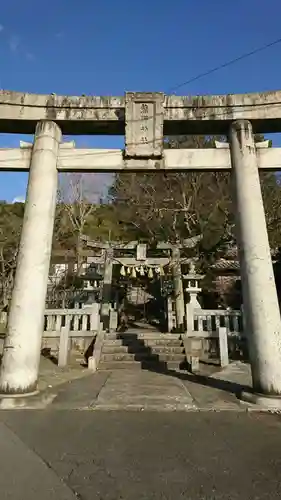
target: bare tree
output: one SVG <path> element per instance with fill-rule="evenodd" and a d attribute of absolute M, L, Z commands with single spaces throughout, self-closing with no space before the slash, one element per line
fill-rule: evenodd
<path fill-rule="evenodd" d="M 206 233 L 208 227 L 220 226 L 225 229 L 230 213 L 230 203 L 227 174 L 203 173 L 180 173 L 165 175 L 160 173 L 146 175 L 140 174 L 124 174 L 120 175 L 115 186 L 116 191 L 113 198 L 113 203 L 116 213 L 116 219 L 120 219 L 123 224 L 124 231 L 137 235 L 141 238 L 152 240 L 178 241 L 200 233 Z"/>
<path fill-rule="evenodd" d="M 91 218 L 100 204 L 100 200 L 102 192 L 102 187 L 100 182 L 97 178 L 95 174 L 62 174 L 59 180 L 58 199 L 58 203 L 61 214 L 60 224 L 62 232 L 65 230 L 64 225 L 68 227 L 73 234 L 75 239 L 76 254 L 77 260 L 77 274 L 80 275 L 82 270 L 83 258 L 82 252 L 83 248 L 83 242 L 82 237 L 88 224 L 90 223 Z"/>
<path fill-rule="evenodd" d="M 17 251 L 9 252 L 9 256 L 5 251 L 5 245 L 3 245 L 1 240 L 0 247 L 0 304 L 1 302 L 0 309 L 4 308 L 8 305 L 10 298 L 11 293 L 13 286 L 14 275 L 16 264 Z"/>
<path fill-rule="evenodd" d="M 260 172 L 262 190 L 264 206 L 266 218 L 268 232 L 270 243 L 272 248 L 276 248 L 281 246 L 281 193 L 280 172 L 277 175 L 271 172 Z"/>
<path fill-rule="evenodd" d="M 8 304 L 13 286 L 16 263 L 21 231 L 23 215 L 23 204 L 18 204 L 12 205 L 1 203 L 0 206 L 0 309 L 5 308 Z"/>

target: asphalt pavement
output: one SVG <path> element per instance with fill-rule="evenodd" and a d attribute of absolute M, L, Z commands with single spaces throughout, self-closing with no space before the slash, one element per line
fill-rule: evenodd
<path fill-rule="evenodd" d="M 1 444 L 0 465 L 0 496 L 1 500 L 20 500 L 27 499 L 34 500 L 40 498 L 40 500 L 73 500 L 78 498 L 71 490 L 50 467 L 15 434 L 2 423 L 0 423 L 0 440 Z"/>
<path fill-rule="evenodd" d="M 230 411 L 208 412 L 91 411 L 45 409 L 41 410 L 0 411 L 0 430 L 1 440 L 0 477 L 1 499 L 62 500 L 77 498 L 81 500 L 117 500 L 154 499 L 173 500 L 177 499 L 256 500 L 281 498 L 281 420 L 279 415 Z"/>

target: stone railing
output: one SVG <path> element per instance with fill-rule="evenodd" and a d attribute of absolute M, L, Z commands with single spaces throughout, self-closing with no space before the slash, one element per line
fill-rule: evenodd
<path fill-rule="evenodd" d="M 42 349 L 51 349 L 51 351 L 59 351 L 59 357 L 62 349 L 65 352 L 74 349 L 84 352 L 95 337 L 100 328 L 99 307 L 98 303 L 82 309 L 51 309 L 45 310 L 44 321 L 44 329 L 42 341 Z M 63 366 L 67 362 L 63 361 L 59 364 Z M 62 357 L 66 360 L 67 353 Z"/>
<path fill-rule="evenodd" d="M 202 333 L 202 337 L 209 338 L 207 337 L 217 336 L 217 332 L 220 327 L 226 328 L 227 334 L 231 336 L 242 336 L 243 332 L 243 324 L 241 311 L 237 310 L 230 310 L 232 311 L 217 309 L 219 310 L 193 309 L 189 308 L 188 311 L 188 333 L 190 332 Z"/>
<path fill-rule="evenodd" d="M 99 304 L 93 304 L 92 306 L 81 309 L 51 309 L 45 310 L 44 321 L 44 332 L 43 337 L 57 337 L 63 326 L 66 327 L 69 331 L 72 337 L 78 336 L 83 338 L 83 334 L 87 335 L 87 332 L 99 331 Z"/>
<path fill-rule="evenodd" d="M 243 316 L 241 311 L 237 310 L 217 310 L 195 309 L 188 304 L 186 308 L 187 326 L 186 334 L 183 336 L 186 352 L 189 358 L 192 369 L 195 371 L 199 368 L 199 359 L 205 353 L 211 353 L 219 350 L 219 355 L 222 366 L 226 366 L 229 361 L 229 353 L 241 350 L 241 341 L 244 342 L 245 338 L 245 334 L 243 330 Z"/>
<path fill-rule="evenodd" d="M 66 366 L 70 350 L 77 350 L 84 353 L 89 346 L 94 340 L 100 329 L 99 308 L 99 304 L 94 304 L 82 309 L 49 309 L 45 310 L 44 319 L 44 330 L 42 338 L 42 350 L 47 349 L 53 353 L 58 353 L 58 362 L 59 366 Z M 0 333 L 0 354 L 2 354 L 5 337 L 5 324 L 3 320 L 2 325 L 3 327 Z"/>
<path fill-rule="evenodd" d="M 44 318 L 44 336 L 55 337 L 62 327 L 67 326 L 71 332 L 77 332 L 80 337 L 82 331 L 97 331 L 99 327 L 99 313 L 100 305 L 96 303 L 83 308 L 63 309 L 45 309 Z M 6 328 L 8 316 L 7 312 L 0 311 L 0 323 L 3 329 Z"/>
<path fill-rule="evenodd" d="M 56 354 L 58 358 L 58 364 L 61 368 L 67 365 L 70 351 L 74 350 L 84 354 L 90 345 L 95 343 L 95 339 L 100 332 L 99 304 L 94 304 L 90 306 L 82 309 L 54 309 L 45 310 L 44 319 L 44 330 L 42 338 L 42 350 L 47 349 L 52 355 Z M 5 327 L 2 333 L 0 331 L 0 355 L 2 355 L 5 337 Z"/>

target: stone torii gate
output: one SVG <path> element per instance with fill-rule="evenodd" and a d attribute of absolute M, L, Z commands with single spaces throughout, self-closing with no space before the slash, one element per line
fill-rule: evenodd
<path fill-rule="evenodd" d="M 38 95 L 0 91 L 0 132 L 35 134 L 33 147 L 0 150 L 0 169 L 12 171 L 29 171 L 29 177 L 24 218 L 16 271 L 0 378 L 0 392 L 8 396 L 30 394 L 36 390 L 37 384 L 44 311 L 55 211 L 58 171 L 111 172 L 121 171 L 206 170 L 231 170 L 233 185 L 233 198 L 236 209 L 236 224 L 247 335 L 249 344 L 254 394 L 251 399 L 269 405 L 281 405 L 281 321 L 272 265 L 258 170 L 262 169 L 279 170 L 281 166 L 281 149 L 256 148 L 253 133 L 281 132 L 281 91 L 251 94 L 185 97 L 167 96 L 161 93 L 126 93 L 125 97 L 72 97 L 52 95 Z M 163 133 L 167 135 L 180 134 L 226 134 L 229 138 L 229 149 L 191 150 L 163 150 Z M 63 147 L 61 143 L 62 134 L 106 134 L 125 134 L 126 142 L 125 150 L 87 150 Z"/>
<path fill-rule="evenodd" d="M 201 235 L 186 239 L 180 243 L 174 244 L 167 242 L 157 242 L 155 250 L 168 250 L 171 256 L 153 257 L 147 257 L 147 245 L 134 241 L 124 243 L 116 241 L 106 242 L 94 241 L 85 235 L 83 239 L 88 247 L 92 248 L 101 249 L 102 256 L 88 257 L 87 263 L 104 264 L 104 276 L 103 295 L 101 311 L 101 319 L 105 328 L 109 328 L 109 320 L 110 310 L 109 305 L 110 301 L 113 266 L 114 262 L 126 266 L 146 265 L 150 266 L 165 266 L 171 263 L 171 270 L 173 275 L 174 287 L 174 294 L 176 309 L 176 321 L 178 331 L 184 332 L 185 306 L 181 266 L 184 263 L 189 263 L 191 259 L 185 257 L 181 257 L 180 252 L 183 249 L 194 248 L 201 239 Z M 114 250 L 136 250 L 136 256 L 126 256 L 114 258 Z"/>

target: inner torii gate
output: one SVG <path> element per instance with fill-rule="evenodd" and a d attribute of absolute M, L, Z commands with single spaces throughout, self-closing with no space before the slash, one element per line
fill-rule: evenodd
<path fill-rule="evenodd" d="M 0 379 L 0 391 L 6 395 L 30 394 L 36 390 L 37 384 L 44 311 L 55 212 L 58 171 L 111 172 L 121 171 L 206 170 L 231 170 L 233 183 L 233 199 L 236 207 L 237 235 L 247 334 L 249 345 L 255 399 L 269 405 L 281 405 L 281 322 L 268 238 L 258 169 L 281 170 L 281 152 L 279 148 L 269 149 L 257 148 L 254 142 L 254 133 L 281 132 L 281 91 L 251 94 L 185 97 L 167 96 L 161 93 L 126 93 L 125 97 L 72 97 L 52 95 L 38 95 L 0 91 L 0 132 L 35 134 L 33 147 L 0 150 L 0 169 L 14 171 L 29 171 L 29 176 L 24 219 L 6 337 Z M 163 150 L 163 135 L 188 134 L 226 134 L 229 138 L 229 149 L 191 150 Z M 125 150 L 87 150 L 64 147 L 61 143 L 62 134 L 125 134 L 126 142 Z"/>
<path fill-rule="evenodd" d="M 184 294 L 182 278 L 181 264 L 188 263 L 192 260 L 186 257 L 181 257 L 180 252 L 183 249 L 193 249 L 201 238 L 201 234 L 187 239 L 180 243 L 174 244 L 167 242 L 157 242 L 155 250 L 169 252 L 169 256 L 153 257 L 148 257 L 147 252 L 147 245 L 136 241 L 132 241 L 127 243 L 115 242 L 103 242 L 90 240 L 87 236 L 82 237 L 88 247 L 98 249 L 102 252 L 101 256 L 90 257 L 86 260 L 90 264 L 104 264 L 104 272 L 101 315 L 101 320 L 105 329 L 109 329 L 110 303 L 113 268 L 114 262 L 124 266 L 138 266 L 136 265 L 160 266 L 164 267 L 170 264 L 173 277 L 174 287 L 174 294 L 176 309 L 176 322 L 178 331 L 184 331 L 185 309 Z M 136 256 L 120 256 L 114 258 L 114 251 L 127 251 L 136 250 Z"/>

